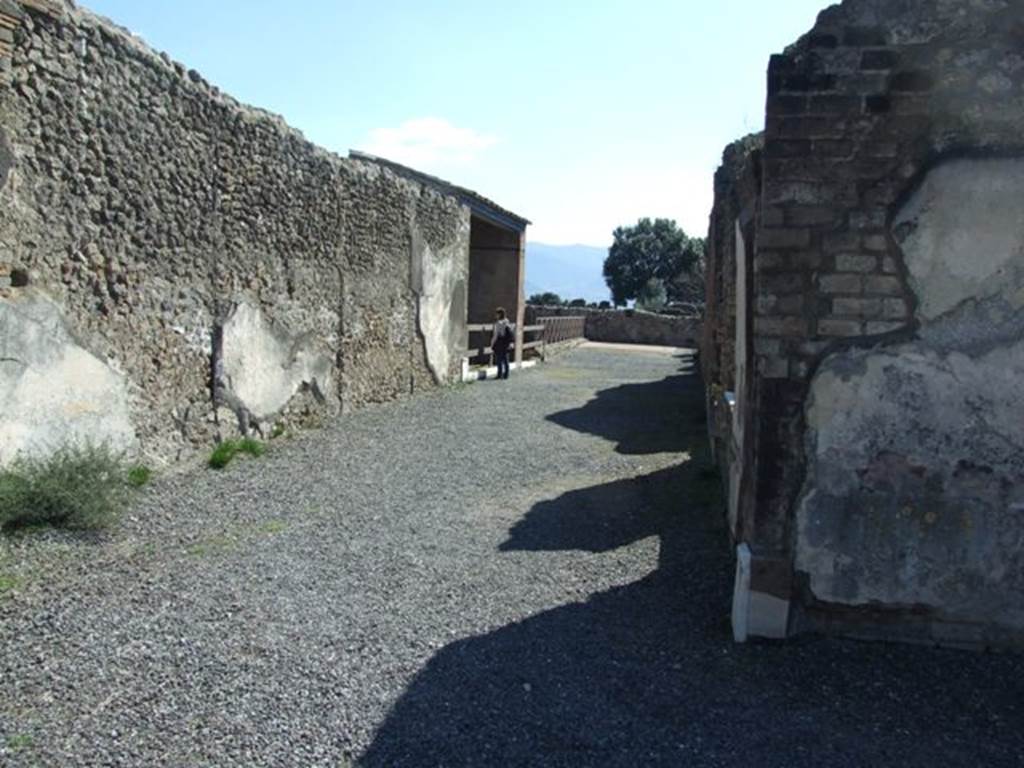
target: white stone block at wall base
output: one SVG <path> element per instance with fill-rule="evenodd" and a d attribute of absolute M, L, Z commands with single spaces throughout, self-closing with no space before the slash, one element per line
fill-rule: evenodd
<path fill-rule="evenodd" d="M 466 360 L 463 369 L 463 383 L 467 383 L 497 378 L 497 366 L 492 366 L 481 369 L 470 369 Z M 510 371 L 527 370 L 534 367 L 538 364 L 536 360 L 532 360 L 519 363 L 510 363 L 509 367 Z"/>
<path fill-rule="evenodd" d="M 63 446 L 89 444 L 110 446 L 113 450 L 132 452 L 138 451 L 138 442 L 131 418 L 127 383 L 123 376 L 99 358 L 80 346 L 67 330 L 61 308 L 40 292 L 23 288 L 10 298 L 0 300 L 0 403 L 0 466 L 8 464 L 18 456 L 44 456 Z"/>
<path fill-rule="evenodd" d="M 748 544 L 740 544 L 737 548 L 736 570 L 732 608 L 732 624 L 735 643 L 745 643 L 749 637 L 749 628 L 748 624 L 751 571 L 751 554 Z"/>
<path fill-rule="evenodd" d="M 732 611 L 732 623 L 735 643 L 744 643 L 752 637 L 768 639 L 783 639 L 787 637 L 789 614 L 789 601 L 751 589 L 752 554 L 747 544 L 743 543 L 737 546 L 737 562 Z"/>

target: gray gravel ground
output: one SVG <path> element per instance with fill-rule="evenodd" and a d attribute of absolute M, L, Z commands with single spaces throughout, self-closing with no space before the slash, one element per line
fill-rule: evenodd
<path fill-rule="evenodd" d="M 508 382 L 486 382 L 363 412 L 297 439 L 277 441 L 265 459 L 237 463 L 221 474 L 201 469 L 160 479 L 115 530 L 93 538 L 56 532 L 0 542 L 0 585 L 14 576 L 18 585 L 0 596 L 0 766 L 961 766 L 1024 766 L 1022 658 L 815 639 L 780 645 L 732 645 L 727 618 L 733 568 L 719 516 L 706 508 L 714 484 L 686 450 L 703 442 L 699 380 L 681 357 L 585 348 Z"/>

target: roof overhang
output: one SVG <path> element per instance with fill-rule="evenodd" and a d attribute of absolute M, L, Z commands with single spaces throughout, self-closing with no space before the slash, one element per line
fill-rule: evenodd
<path fill-rule="evenodd" d="M 354 150 L 350 150 L 349 157 L 354 160 L 371 163 L 390 169 L 397 174 L 431 187 L 443 193 L 457 198 L 460 202 L 468 207 L 473 215 L 498 227 L 522 234 L 532 222 L 498 205 L 492 201 L 473 191 L 390 160 Z"/>

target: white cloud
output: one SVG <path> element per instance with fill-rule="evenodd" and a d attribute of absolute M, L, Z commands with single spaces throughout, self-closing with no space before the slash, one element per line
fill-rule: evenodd
<path fill-rule="evenodd" d="M 365 152 L 423 170 L 437 170 L 454 167 L 463 167 L 473 164 L 482 152 L 498 142 L 496 137 L 479 133 L 472 129 L 458 127 L 443 118 L 427 118 L 409 119 L 396 128 L 380 128 L 372 130 L 361 148 Z"/>

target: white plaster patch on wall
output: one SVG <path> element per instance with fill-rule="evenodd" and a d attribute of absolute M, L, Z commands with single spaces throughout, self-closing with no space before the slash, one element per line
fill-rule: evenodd
<path fill-rule="evenodd" d="M 223 373 L 231 391 L 252 415 L 262 421 L 280 412 L 305 384 L 311 387 L 330 403 L 334 400 L 333 362 L 330 355 L 317 347 L 311 338 L 291 335 L 270 324 L 258 309 L 244 303 L 237 306 L 223 327 Z"/>
<path fill-rule="evenodd" d="M 464 330 L 464 318 L 453 318 L 453 308 L 457 308 L 464 315 L 464 302 L 459 292 L 464 292 L 465 264 L 468 257 L 469 230 L 467 222 L 461 229 L 455 242 L 435 252 L 427 243 L 422 242 L 419 262 L 422 271 L 418 299 L 418 327 L 423 338 L 427 363 L 435 380 L 440 384 L 448 383 L 452 377 L 454 360 L 461 355 L 461 335 Z"/>
<path fill-rule="evenodd" d="M 1024 376 L 1024 340 L 972 357 L 958 353 L 943 356 L 916 343 L 883 350 L 851 350 L 827 359 L 813 381 L 807 408 L 808 444 L 807 491 L 799 504 L 796 569 L 809 575 L 812 593 L 819 599 L 840 604 L 939 605 L 952 618 L 983 621 L 997 614 L 1006 624 L 1024 628 L 1024 537 L 1015 505 L 1024 495 L 1024 437 L 1018 428 L 1023 414 L 1018 385 Z"/>
<path fill-rule="evenodd" d="M 946 162 L 932 170 L 893 221 L 893 231 L 903 250 L 912 288 L 919 299 L 918 313 L 922 320 L 934 320 L 970 298 L 981 298 L 999 293 L 1014 274 L 1024 269 L 1024 159 L 959 159 Z"/>
<path fill-rule="evenodd" d="M 106 444 L 116 450 L 134 452 L 139 447 L 131 418 L 126 379 L 101 360 L 78 345 L 67 331 L 60 307 L 39 292 L 24 289 L 10 299 L 0 300 L 0 402 L 4 403 L 0 417 L 0 465 L 8 463 L 18 455 L 44 455 L 65 444 Z"/>

